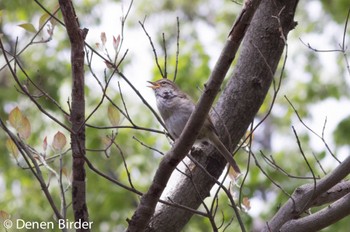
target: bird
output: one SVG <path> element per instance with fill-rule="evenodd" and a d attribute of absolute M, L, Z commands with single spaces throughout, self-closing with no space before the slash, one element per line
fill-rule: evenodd
<path fill-rule="evenodd" d="M 191 98 L 185 93 L 172 81 L 163 77 L 162 79 L 153 82 L 151 81 L 147 81 L 152 85 L 148 86 L 154 90 L 156 100 L 156 104 L 167 130 L 171 136 L 175 140 L 179 138 L 186 124 L 195 108 L 195 104 Z M 213 145 L 227 161 L 237 174 L 241 173 L 240 169 L 234 159 L 232 155 L 221 141 L 209 115 L 208 115 L 201 129 L 197 138 L 197 141 L 206 141 Z"/>

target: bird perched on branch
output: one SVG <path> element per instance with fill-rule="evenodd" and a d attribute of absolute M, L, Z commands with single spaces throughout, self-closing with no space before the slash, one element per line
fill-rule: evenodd
<path fill-rule="evenodd" d="M 161 116 L 163 118 L 166 128 L 171 136 L 175 139 L 179 138 L 186 124 L 195 108 L 195 105 L 191 98 L 181 91 L 179 87 L 173 82 L 164 78 L 154 82 L 148 81 L 152 85 L 148 87 L 153 89 L 155 93 L 157 106 Z M 232 155 L 221 141 L 218 136 L 212 121 L 209 116 L 208 116 L 203 125 L 196 140 L 205 140 L 212 144 L 221 154 L 232 167 L 237 174 L 239 174 L 240 170 L 238 166 L 232 156 Z"/>

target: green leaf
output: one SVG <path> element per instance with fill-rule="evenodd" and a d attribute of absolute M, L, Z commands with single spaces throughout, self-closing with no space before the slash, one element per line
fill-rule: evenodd
<path fill-rule="evenodd" d="M 26 31 L 34 33 L 37 33 L 37 31 L 33 25 L 29 23 L 26 23 L 18 25 L 19 26 L 26 30 Z"/>
<path fill-rule="evenodd" d="M 3 12 L 4 11 L 0 10 L 0 24 L 2 22 Z"/>
<path fill-rule="evenodd" d="M 342 120 L 338 125 L 334 133 L 335 141 L 337 145 L 350 145 L 349 139 L 350 123 L 350 116 L 348 116 L 348 117 Z"/>
<path fill-rule="evenodd" d="M 46 23 L 50 16 L 49 14 L 45 13 L 42 15 L 41 16 L 39 20 L 39 28 L 42 28 L 45 23 Z"/>
<path fill-rule="evenodd" d="M 120 122 L 120 114 L 118 110 L 112 105 L 109 105 L 108 108 L 108 118 L 110 122 L 113 126 L 118 126 Z"/>

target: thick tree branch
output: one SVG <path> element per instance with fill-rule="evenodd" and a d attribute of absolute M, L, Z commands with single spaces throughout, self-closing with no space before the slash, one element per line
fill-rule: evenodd
<path fill-rule="evenodd" d="M 350 193 L 350 181 L 345 181 L 339 183 L 327 191 L 323 193 L 313 202 L 311 206 L 313 207 L 317 206 L 321 206 L 325 204 L 331 203 L 341 198 L 347 194 Z"/>
<path fill-rule="evenodd" d="M 223 92 L 215 109 L 220 118 L 215 125 L 218 130 L 222 132 L 228 130 L 232 143 L 228 142 L 226 144 L 232 144 L 231 151 L 236 147 L 264 100 L 272 81 L 274 73 L 278 64 L 285 46 L 285 42 L 281 37 L 286 38 L 289 31 L 295 27 L 295 22 L 293 21 L 295 9 L 298 2 L 297 0 L 291 1 L 283 0 L 285 1 L 262 1 L 254 16 L 246 35 L 238 61 L 233 74 Z M 177 175 L 171 182 L 177 181 L 172 189 L 167 188 L 165 193 L 162 195 L 162 199 L 166 199 L 170 196 L 173 201 L 191 208 L 198 208 L 202 203 L 202 199 L 197 195 L 199 191 L 203 197 L 209 196 L 210 191 L 215 183 L 208 175 L 199 168 L 191 168 L 191 180 L 183 175 Z M 156 216 L 152 220 L 152 224 L 149 231 L 180 231 L 189 220 L 193 214 L 189 212 L 160 204 L 157 207 Z M 226 164 L 225 160 L 213 149 L 207 149 L 199 154 L 193 154 L 213 177 L 219 178 Z M 236 157 L 237 161 L 246 159 L 243 157 Z M 194 164 L 187 163 L 188 167 L 193 167 Z M 192 184 L 196 183 L 196 189 Z M 279 16 L 279 21 L 275 18 Z M 213 117 L 218 117 L 215 113 Z"/>
<path fill-rule="evenodd" d="M 291 220 L 286 223 L 282 227 L 279 231 L 284 232 L 292 232 L 296 231 L 301 232 L 309 232 L 318 231 L 338 221 L 346 216 L 350 214 L 350 194 L 348 194 L 329 206 L 317 212 L 305 217 L 299 219 Z"/>
<path fill-rule="evenodd" d="M 161 162 L 149 191 L 141 198 L 141 201 L 129 224 L 128 232 L 135 232 L 143 231 L 149 222 L 154 212 L 156 206 L 162 193 L 166 186 L 170 176 L 178 164 L 186 155 L 192 146 L 208 114 L 212 104 L 220 88 L 222 82 L 233 60 L 257 7 L 260 3 L 260 0 L 246 0 L 242 11 L 234 25 L 224 47 L 216 65 L 209 79 L 207 86 L 198 103 L 194 112 L 193 112 L 180 137 L 175 143 L 171 150 L 167 153 Z"/>
<path fill-rule="evenodd" d="M 72 124 L 71 143 L 73 162 L 72 202 L 75 220 L 85 224 L 89 222 L 86 201 L 86 194 L 85 169 L 84 165 L 85 161 L 84 157 L 86 152 L 85 147 L 85 126 L 84 124 L 85 120 L 84 71 L 84 42 L 87 31 L 87 29 L 81 30 L 74 9 L 73 2 L 71 1 L 59 0 L 60 6 L 71 45 L 72 84 L 72 99 L 70 119 Z M 77 231 L 90 231 L 90 228 L 83 227 L 85 228 L 77 229 Z"/>
<path fill-rule="evenodd" d="M 279 231 L 284 224 L 298 217 L 306 210 L 323 194 L 328 190 L 338 183 L 348 175 L 350 171 L 350 156 L 345 161 L 340 164 L 334 171 L 317 182 L 315 186 L 311 184 L 304 185 L 296 189 L 292 196 L 292 199 L 290 199 L 285 203 L 271 220 L 267 222 L 265 227 L 263 231 Z M 344 216 L 348 214 L 347 211 L 344 211 Z M 329 225 L 331 224 L 331 220 Z"/>

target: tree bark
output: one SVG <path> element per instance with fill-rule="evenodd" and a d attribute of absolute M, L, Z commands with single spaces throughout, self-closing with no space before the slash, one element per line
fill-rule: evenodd
<path fill-rule="evenodd" d="M 338 221 L 346 216 L 350 214 L 350 194 L 348 194 L 329 206 L 315 213 L 308 216 L 297 219 L 293 219 L 284 224 L 279 231 L 284 232 L 292 232 L 296 231 L 301 232 L 311 232 L 318 231 Z"/>
<path fill-rule="evenodd" d="M 345 189 L 344 190 L 345 195 L 339 195 L 340 199 L 339 199 L 327 209 L 326 208 L 315 213 L 297 220 L 294 219 L 300 218 L 303 213 L 311 207 L 318 204 L 322 199 L 327 191 L 331 193 L 334 191 L 333 186 L 342 187 L 337 191 L 343 192 L 342 188 L 347 187 L 339 183 L 349 174 L 350 166 L 350 157 L 348 157 L 335 169 L 329 174 L 316 182 L 317 183 L 307 184 L 297 188 L 291 197 L 278 211 L 271 220 L 266 223 L 265 227 L 262 231 L 266 232 L 273 231 L 289 231 L 293 228 L 297 231 L 316 231 L 330 225 L 346 216 L 350 214 L 349 193 L 345 193 L 349 190 Z M 333 199 L 336 200 L 337 196 Z"/>
<path fill-rule="evenodd" d="M 73 173 L 72 188 L 72 205 L 74 213 L 75 221 L 82 225 L 88 225 L 89 219 L 88 211 L 86 201 L 86 184 L 85 179 L 86 175 L 84 166 L 85 162 L 84 156 L 86 151 L 85 146 L 85 96 L 84 89 L 85 85 L 84 76 L 84 41 L 87 33 L 87 29 L 81 30 L 79 24 L 78 19 L 76 15 L 72 1 L 59 0 L 60 6 L 64 20 L 67 32 L 71 45 L 72 84 L 72 98 L 70 118 L 72 124 L 71 143 L 73 163 L 72 168 Z M 77 229 L 76 231 L 90 231 L 90 228 L 82 227 L 81 229 Z"/>
<path fill-rule="evenodd" d="M 293 20 L 298 0 L 292 0 L 276 1 L 268 0 L 264 0 L 260 5 L 246 34 L 239 59 L 233 74 L 219 99 L 217 106 L 215 108 L 219 115 L 220 120 L 215 120 L 217 129 L 222 132 L 228 130 L 232 142 L 226 142 L 226 146 L 231 143 L 231 151 L 236 147 L 249 125 L 253 120 L 256 114 L 264 100 L 272 81 L 274 73 L 282 54 L 286 42 L 281 38 L 286 38 L 289 31 L 293 29 L 296 24 Z M 182 171 L 186 173 L 186 176 L 176 171 L 173 174 L 169 183 L 176 182 L 172 186 L 168 186 L 162 195 L 162 199 L 168 200 L 194 209 L 198 208 L 209 194 L 215 182 L 200 168 L 187 159 L 185 159 L 186 166 L 182 167 Z M 193 215 L 193 212 L 162 204 L 158 204 L 150 225 L 147 231 L 180 231 L 187 223 Z M 225 160 L 213 149 L 210 147 L 202 151 L 191 152 L 192 154 L 213 177 L 218 178 L 224 169 L 226 164 Z M 239 164 L 240 157 L 236 157 Z M 223 121 L 226 128 L 222 127 Z M 241 164 L 242 171 L 244 169 Z"/>
<path fill-rule="evenodd" d="M 184 128 L 179 138 L 175 141 L 174 145 L 168 153 L 162 159 L 154 177 L 151 185 L 147 192 L 141 197 L 141 200 L 129 223 L 127 231 L 130 232 L 135 232 L 144 231 L 149 223 L 161 196 L 169 181 L 171 175 L 179 163 L 184 159 L 194 143 L 204 122 L 206 119 L 216 96 L 233 60 L 255 12 L 260 3 L 261 0 L 246 0 L 240 14 L 236 20 L 226 41 L 225 45 L 215 66 L 210 76 L 204 91 L 200 98 L 200 99 Z"/>

